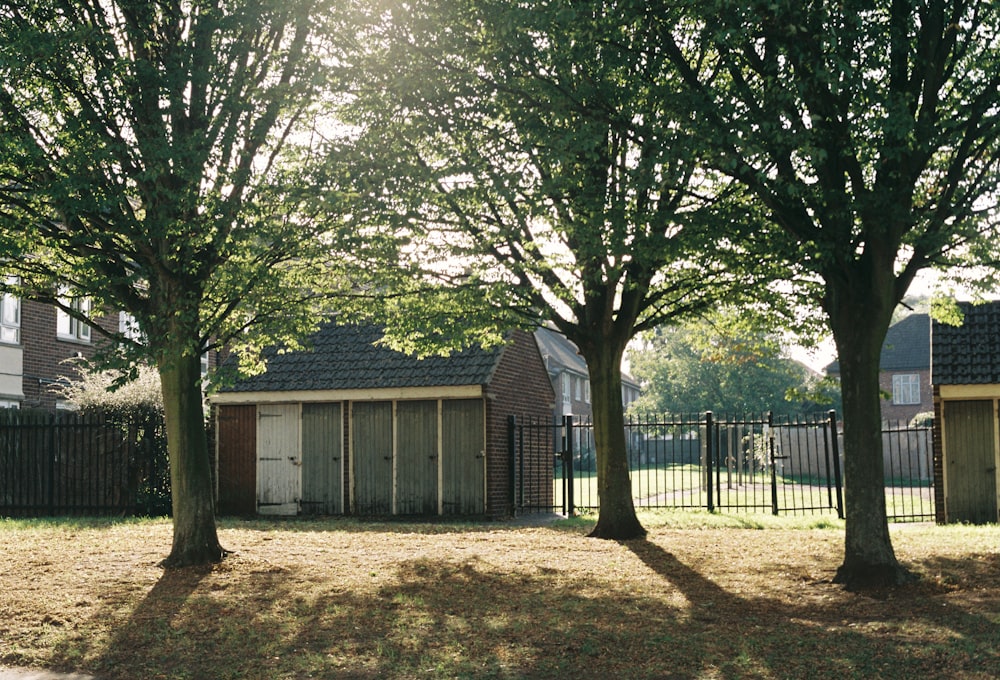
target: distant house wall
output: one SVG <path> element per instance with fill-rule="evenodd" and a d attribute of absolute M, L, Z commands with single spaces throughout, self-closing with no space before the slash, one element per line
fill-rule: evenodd
<path fill-rule="evenodd" d="M 908 422 L 919 413 L 933 411 L 933 395 L 931 385 L 931 372 L 929 368 L 920 369 L 896 369 L 880 372 L 879 380 L 880 390 L 889 397 L 881 400 L 881 412 L 883 420 L 893 421 Z M 915 375 L 919 386 L 919 402 L 915 404 L 895 404 L 894 382 L 899 383 L 893 378 L 907 378 Z"/>
<path fill-rule="evenodd" d="M 567 415 L 592 416 L 592 408 L 590 396 L 589 376 L 564 368 L 551 374 L 550 384 L 555 396 L 553 414 L 558 416 Z"/>
<path fill-rule="evenodd" d="M 21 344 L 23 348 L 23 407 L 44 408 L 54 408 L 60 400 L 58 387 L 78 377 L 77 371 L 65 360 L 78 356 L 89 359 L 93 358 L 98 348 L 108 341 L 96 331 L 92 331 L 89 342 L 58 338 L 57 333 L 57 316 L 55 307 L 34 301 L 24 300 L 21 309 Z M 118 313 L 111 313 L 96 319 L 97 323 L 109 332 L 118 332 Z"/>
<path fill-rule="evenodd" d="M 20 345 L 0 344 L 0 403 L 4 406 L 19 404 L 23 401 L 23 350 Z"/>

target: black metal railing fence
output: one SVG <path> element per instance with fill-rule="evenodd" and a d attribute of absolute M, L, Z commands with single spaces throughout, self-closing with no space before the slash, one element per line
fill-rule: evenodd
<path fill-rule="evenodd" d="M 793 416 L 719 416 L 713 413 L 628 418 L 625 427 L 634 504 L 641 508 L 696 508 L 737 512 L 767 512 L 773 514 L 812 514 L 833 513 L 843 518 L 843 486 L 840 433 L 834 411 L 825 413 Z M 539 475 L 512 475 L 512 502 L 518 512 L 547 510 L 571 514 L 581 509 L 594 510 L 599 507 L 593 425 L 589 420 L 567 416 L 554 421 L 546 419 L 528 422 L 512 420 L 512 461 L 525 459 L 516 448 L 520 441 L 530 441 L 536 451 L 541 442 L 551 442 L 554 486 L 551 505 L 541 493 L 520 489 L 518 480 L 539 479 Z M 931 428 L 886 423 L 883 436 L 887 510 L 890 521 L 928 521 L 934 519 L 931 455 Z"/>

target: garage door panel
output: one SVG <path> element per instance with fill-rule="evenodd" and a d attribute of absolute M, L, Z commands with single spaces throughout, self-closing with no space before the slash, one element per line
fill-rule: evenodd
<path fill-rule="evenodd" d="M 307 403 L 302 405 L 302 512 L 309 514 L 341 514 L 343 510 L 343 430 L 342 407 L 340 403 Z"/>
<path fill-rule="evenodd" d="M 993 402 L 984 400 L 946 401 L 942 404 L 946 453 L 946 501 L 948 521 L 955 522 L 988 523 L 997 521 L 996 480 L 996 423 Z"/>
<path fill-rule="evenodd" d="M 351 431 L 352 435 L 352 461 L 354 472 L 354 513 L 365 515 L 388 515 L 392 513 L 392 403 L 386 402 L 357 402 L 352 405 Z"/>
<path fill-rule="evenodd" d="M 396 514 L 438 514 L 438 401 L 402 401 L 397 404 L 396 483 Z"/>
<path fill-rule="evenodd" d="M 284 515 L 297 514 L 300 494 L 300 467 L 301 459 L 299 451 L 299 404 L 263 404 L 258 407 L 257 445 L 258 511 L 262 514 L 273 514 Z"/>
<path fill-rule="evenodd" d="M 483 402 L 478 399 L 450 400 L 442 402 L 442 502 L 444 514 L 485 514 L 485 452 Z"/>

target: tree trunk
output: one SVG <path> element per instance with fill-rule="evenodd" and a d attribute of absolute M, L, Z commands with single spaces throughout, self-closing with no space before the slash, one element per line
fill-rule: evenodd
<path fill-rule="evenodd" d="M 879 380 L 881 347 L 889 324 L 889 316 L 863 312 L 863 306 L 851 304 L 830 312 L 839 359 L 843 405 L 844 438 L 845 528 L 845 557 L 833 581 L 855 588 L 904 583 L 912 577 L 896 559 L 889 534 L 886 511 Z"/>
<path fill-rule="evenodd" d="M 201 394 L 200 357 L 196 354 L 173 356 L 161 361 L 159 368 L 162 387 L 170 469 L 173 519 L 173 543 L 171 553 L 161 564 L 169 568 L 220 562 L 226 553 L 219 543 L 216 529 L 213 486 Z"/>
<path fill-rule="evenodd" d="M 598 522 L 590 534 L 591 537 L 616 540 L 625 540 L 644 537 L 647 533 L 637 518 L 633 501 L 627 454 L 622 397 L 621 368 L 621 353 L 596 351 L 585 354 L 591 383 L 591 392 L 596 453 L 599 511 Z"/>

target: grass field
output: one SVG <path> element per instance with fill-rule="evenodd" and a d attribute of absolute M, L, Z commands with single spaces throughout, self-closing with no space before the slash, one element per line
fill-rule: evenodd
<path fill-rule="evenodd" d="M 994 678 L 1000 675 L 1000 529 L 996 527 L 905 525 L 891 527 L 897 556 L 922 578 L 910 586 L 860 594 L 848 592 L 830 582 L 842 556 L 843 526 L 839 520 L 661 511 L 640 514 L 650 532 L 647 540 L 616 542 L 585 538 L 593 518 L 583 517 L 535 527 L 506 523 L 363 522 L 349 519 L 221 522 L 220 537 L 233 554 L 216 567 L 165 571 L 156 565 L 169 549 L 172 531 L 168 521 L 0 521 L 0 664 L 84 671 L 106 678 L 811 678 Z"/>
<path fill-rule="evenodd" d="M 703 470 L 695 465 L 641 468 L 631 472 L 632 494 L 636 507 L 653 508 L 705 508 L 709 499 L 702 483 Z M 755 507 L 761 512 L 768 512 L 771 507 L 771 479 L 769 474 L 742 475 L 722 471 L 721 484 L 713 487 L 713 501 L 716 507 L 727 509 Z M 793 514 L 806 509 L 835 514 L 836 503 L 834 494 L 823 480 L 804 481 L 779 477 L 778 500 L 780 512 Z M 887 513 L 892 517 L 932 520 L 934 516 L 933 491 L 929 487 L 909 486 L 886 486 Z M 574 505 L 579 508 L 595 508 L 599 505 L 596 472 L 577 472 L 574 477 Z M 554 505 L 562 508 L 564 492 L 562 479 L 556 478 L 554 482 Z"/>

